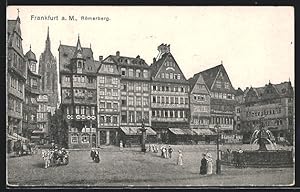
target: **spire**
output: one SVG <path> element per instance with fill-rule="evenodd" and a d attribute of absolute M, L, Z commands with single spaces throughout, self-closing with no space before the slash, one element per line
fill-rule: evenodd
<path fill-rule="evenodd" d="M 49 50 L 50 52 L 51 48 L 51 44 L 49 34 L 49 27 L 48 25 L 47 32 L 46 45 L 45 50 Z"/>
<path fill-rule="evenodd" d="M 17 15 L 17 20 L 20 24 L 20 20 L 19 15 L 20 11 L 18 7 L 17 9 L 17 11 L 18 17 Z"/>
<path fill-rule="evenodd" d="M 78 58 L 76 59 L 80 58 L 78 59 L 83 59 L 82 53 L 82 49 L 80 41 L 80 37 L 78 33 L 78 38 L 75 52 L 74 53 L 73 59 L 74 58 Z"/>
<path fill-rule="evenodd" d="M 31 43 L 30 45 L 30 51 L 31 49 Z"/>
<path fill-rule="evenodd" d="M 221 64 L 222 66 L 223 62 L 221 59 Z"/>

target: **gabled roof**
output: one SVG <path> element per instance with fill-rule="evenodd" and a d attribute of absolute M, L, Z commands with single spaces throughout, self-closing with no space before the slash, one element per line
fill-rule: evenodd
<path fill-rule="evenodd" d="M 221 64 L 219 65 L 218 65 L 209 69 L 205 70 L 201 72 L 199 73 L 201 73 L 204 80 L 208 88 L 211 90 L 213 84 L 216 78 L 218 73 L 223 65 Z"/>
<path fill-rule="evenodd" d="M 188 82 L 184 74 L 181 70 L 173 55 L 169 52 L 167 52 L 162 55 L 160 59 L 159 59 L 155 62 L 151 64 L 150 68 L 151 72 L 151 77 L 154 78 L 156 77 L 163 65 L 168 57 L 172 57 L 173 60 L 176 64 L 182 76 L 182 78 L 176 80 L 176 82 L 184 83 L 188 83 Z M 165 79 L 162 81 L 167 82 L 174 83 L 174 80 L 172 79 Z"/>
<path fill-rule="evenodd" d="M 192 77 L 188 79 L 188 80 L 190 87 L 190 91 L 192 92 L 195 86 L 198 81 L 198 80 L 200 77 L 200 73 L 198 73 L 196 74 Z M 209 94 L 210 90 L 209 89 L 205 83 L 204 81 L 204 84 Z"/>
<path fill-rule="evenodd" d="M 74 46 L 64 45 L 60 45 L 58 51 L 59 49 L 59 60 L 60 72 L 70 72 L 69 68 L 66 66 L 71 63 L 70 62 L 76 50 L 76 47 Z M 92 48 L 88 48 L 82 47 L 82 58 L 86 60 L 85 62 L 86 66 L 85 68 L 85 72 L 90 73 L 96 73 L 99 67 L 99 63 L 94 62 L 93 53 L 91 49 Z"/>
<path fill-rule="evenodd" d="M 235 96 L 245 95 L 244 94 L 244 92 L 240 89 L 242 88 L 238 88 L 236 91 Z"/>

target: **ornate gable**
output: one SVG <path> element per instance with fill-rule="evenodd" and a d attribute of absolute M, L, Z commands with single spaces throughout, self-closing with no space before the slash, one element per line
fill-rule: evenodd
<path fill-rule="evenodd" d="M 235 94 L 235 90 L 232 85 L 227 73 L 223 65 L 220 65 L 218 73 L 216 75 L 214 82 L 213 82 L 211 90 L 218 92 L 230 93 Z"/>
<path fill-rule="evenodd" d="M 192 88 L 191 93 L 196 93 L 209 94 L 209 90 L 205 83 L 203 78 L 201 74 L 198 74 L 195 78 L 194 76 L 196 82 L 195 83 L 191 88 Z"/>
<path fill-rule="evenodd" d="M 114 64 L 115 63 L 112 57 L 110 56 L 106 58 L 106 60 L 105 58 L 103 62 L 107 63 L 111 63 Z"/>
<path fill-rule="evenodd" d="M 185 77 L 177 63 L 171 53 L 165 53 L 162 57 L 160 63 L 161 61 L 161 64 L 158 71 L 157 72 L 154 77 L 157 80 L 167 81 L 178 82 L 187 82 L 186 78 Z"/>
<path fill-rule="evenodd" d="M 263 100 L 272 99 L 279 97 L 280 97 L 279 93 L 278 92 L 275 88 L 270 82 L 269 84 L 265 86 L 264 93 L 263 91 L 262 98 Z"/>
<path fill-rule="evenodd" d="M 254 88 L 251 87 L 247 93 L 245 97 L 245 102 L 253 102 L 258 101 L 258 97 L 257 93 L 254 89 Z"/>

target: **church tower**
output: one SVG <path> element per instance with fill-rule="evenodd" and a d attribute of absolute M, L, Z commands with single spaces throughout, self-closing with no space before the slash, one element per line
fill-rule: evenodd
<path fill-rule="evenodd" d="M 53 114 L 58 104 L 58 87 L 57 83 L 58 78 L 57 71 L 57 62 L 51 51 L 51 43 L 49 35 L 49 28 L 48 26 L 47 35 L 47 36 L 45 44 L 45 49 L 43 53 L 41 55 L 39 61 L 39 73 L 42 77 L 41 82 L 41 93 L 43 94 L 47 94 L 48 98 L 48 105 L 51 109 L 51 113 Z"/>

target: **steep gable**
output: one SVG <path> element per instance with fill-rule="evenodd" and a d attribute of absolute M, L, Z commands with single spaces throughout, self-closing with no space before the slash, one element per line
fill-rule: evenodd
<path fill-rule="evenodd" d="M 191 85 L 191 93 L 198 93 L 209 94 L 209 90 L 205 83 L 205 82 L 201 74 L 196 74 L 193 78 L 189 79 L 190 87 Z"/>
<path fill-rule="evenodd" d="M 105 74 L 116 75 L 120 75 L 116 64 L 108 62 L 103 61 L 99 67 L 98 72 L 98 74 Z"/>
<path fill-rule="evenodd" d="M 176 61 L 171 53 L 165 53 L 156 63 L 151 65 L 150 67 L 151 69 L 152 79 L 155 80 L 160 80 L 166 82 L 171 82 L 188 83 L 185 77 Z"/>

